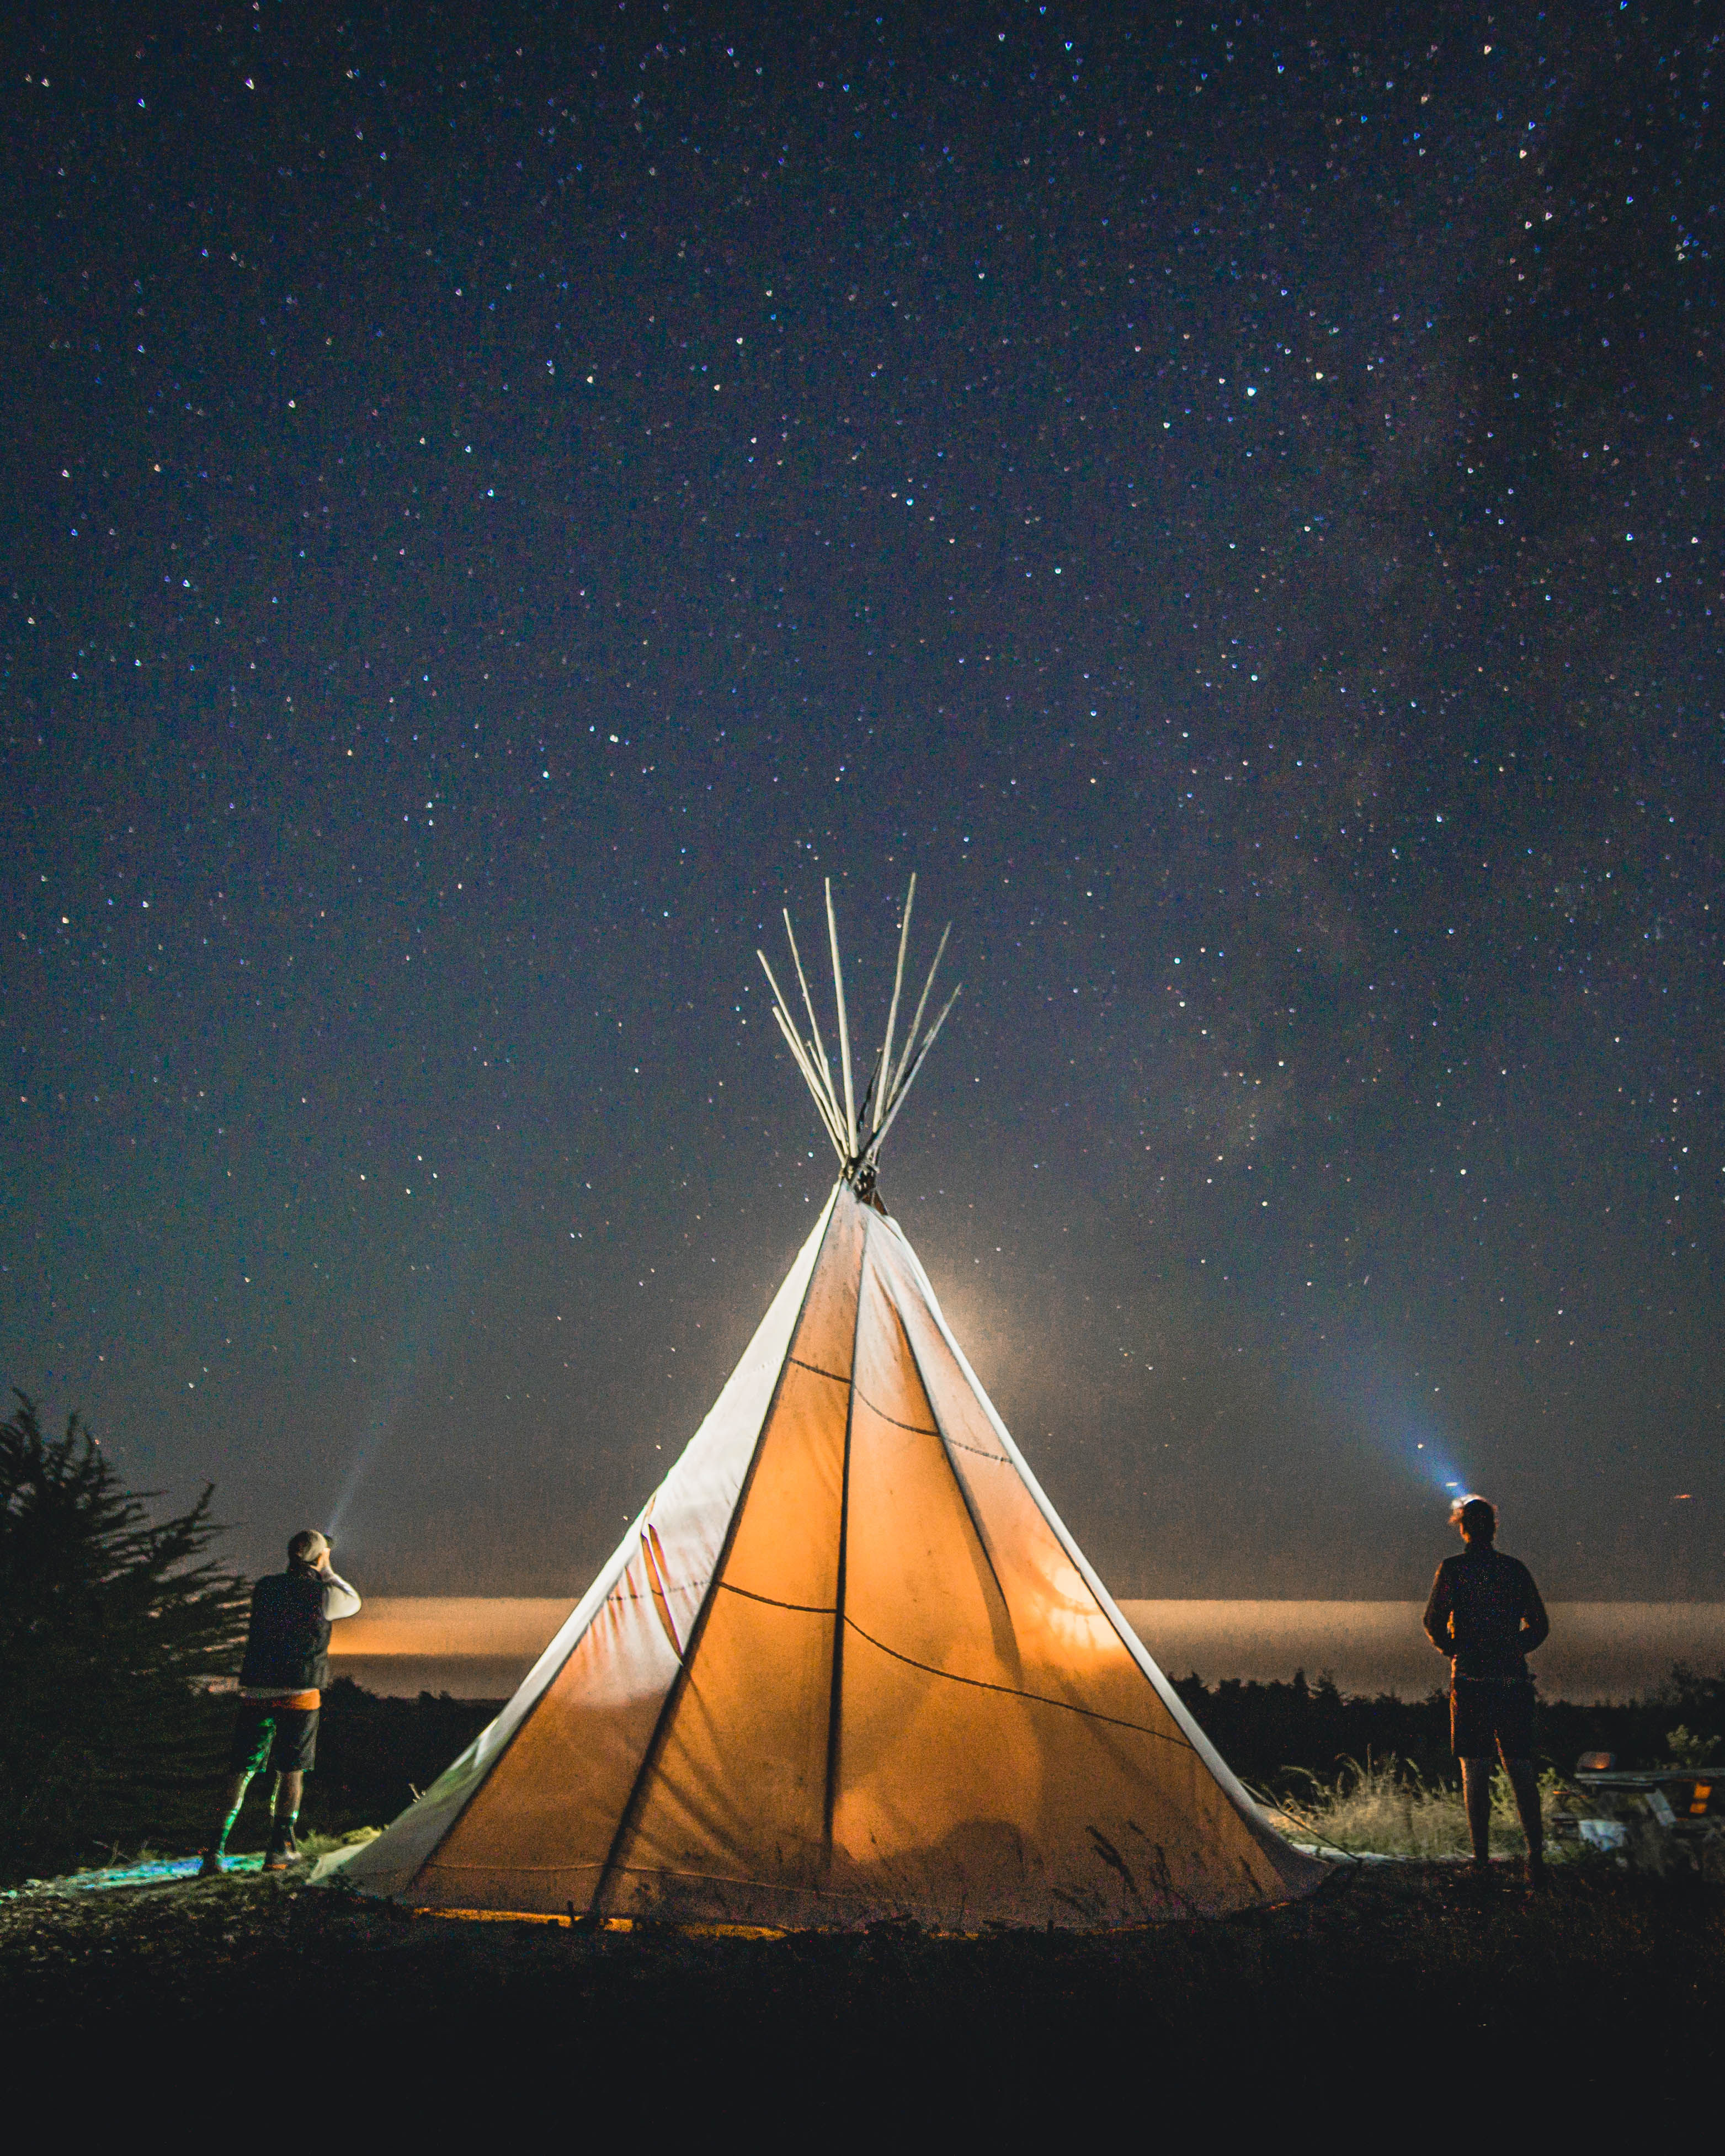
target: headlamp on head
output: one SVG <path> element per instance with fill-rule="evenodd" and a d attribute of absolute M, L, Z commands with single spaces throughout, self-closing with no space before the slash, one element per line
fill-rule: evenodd
<path fill-rule="evenodd" d="M 1490 1540 L 1494 1537 L 1497 1522 L 1495 1507 L 1482 1496 L 1471 1494 L 1457 1498 L 1452 1505 L 1450 1517 L 1451 1523 L 1470 1536 Z"/>

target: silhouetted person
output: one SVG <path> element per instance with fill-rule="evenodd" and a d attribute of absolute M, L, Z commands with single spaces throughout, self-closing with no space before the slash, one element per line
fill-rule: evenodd
<path fill-rule="evenodd" d="M 200 1877 L 222 1874 L 226 1845 L 252 1776 L 272 1763 L 276 1771 L 270 1833 L 263 1869 L 284 1870 L 299 1854 L 294 1830 L 303 1794 L 304 1777 L 314 1766 L 321 1689 L 328 1679 L 327 1652 L 332 1621 L 356 1614 L 362 1604 L 357 1593 L 331 1568 L 331 1545 L 321 1532 L 304 1529 L 288 1543 L 288 1569 L 259 1580 L 254 1589 L 246 1650 L 239 1679 L 240 1702 L 231 1747 L 225 1815 L 212 1846 L 204 1852 Z"/>
<path fill-rule="evenodd" d="M 1457 1504 L 1451 1514 L 1465 1543 L 1463 1553 L 1444 1559 L 1438 1568 L 1423 1623 L 1432 1644 L 1451 1660 L 1451 1752 L 1460 1760 L 1475 1871 L 1483 1874 L 1488 1866 L 1492 1753 L 1499 1754 L 1511 1784 L 1527 1843 L 1529 1881 L 1543 1881 L 1543 1821 L 1532 1751 L 1533 1683 L 1525 1658 L 1549 1635 L 1549 1621 L 1536 1585 L 1526 1566 L 1495 1549 L 1497 1514 L 1491 1502 L 1476 1496 Z"/>

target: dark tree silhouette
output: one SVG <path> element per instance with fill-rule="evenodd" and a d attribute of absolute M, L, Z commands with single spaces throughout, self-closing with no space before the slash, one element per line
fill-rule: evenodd
<path fill-rule="evenodd" d="M 58 1440 L 44 1435 L 33 1401 L 19 1391 L 14 1414 L 0 1426 L 0 1877 L 49 1872 L 193 1824 L 205 1795 L 228 1711 L 208 1696 L 209 1679 L 229 1672 L 246 1624 L 247 1584 L 205 1553 L 222 1529 L 210 1517 L 211 1486 L 188 1510 L 161 1522 L 150 1516 L 147 1493 L 131 1492 L 75 1413 Z"/>

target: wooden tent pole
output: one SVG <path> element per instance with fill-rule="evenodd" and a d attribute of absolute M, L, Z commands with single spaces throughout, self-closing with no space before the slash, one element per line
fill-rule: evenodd
<path fill-rule="evenodd" d="M 789 1008 L 763 952 L 757 953 L 776 998 L 774 1014 L 796 1058 L 799 1068 L 829 1129 L 836 1134 L 838 1127 L 836 1103 L 814 1070 L 808 1046 L 797 1032 L 790 1015 Z"/>
<path fill-rule="evenodd" d="M 947 1017 L 962 991 L 962 985 L 955 989 L 929 1030 L 907 1077 L 896 1095 L 892 1106 L 875 1142 L 877 1147 L 883 1142 Z"/>
<path fill-rule="evenodd" d="M 842 1166 L 848 1158 L 839 1130 L 829 1115 L 817 1081 L 799 1041 L 782 1012 L 775 1008 L 773 1014 L 820 1111 L 824 1126 Z"/>
<path fill-rule="evenodd" d="M 848 1020 L 830 878 L 824 879 L 826 906 L 837 1009 L 840 1058 L 844 1081 L 845 1122 L 851 1156 L 856 1152 L 856 1125 L 854 1082 L 849 1040 Z"/>
<path fill-rule="evenodd" d="M 901 998 L 916 879 L 914 871 L 911 875 L 902 919 L 892 994 L 874 1091 L 874 1117 L 877 1132 L 888 1109 L 888 1089 L 892 1070 L 891 1054 L 896 1022 Z"/>
<path fill-rule="evenodd" d="M 792 953 L 811 1028 L 811 1033 L 829 1092 L 836 1106 L 836 1090 L 833 1085 L 831 1070 L 821 1038 L 811 995 L 801 963 L 788 910 L 785 908 L 783 911 Z"/>
<path fill-rule="evenodd" d="M 951 932 L 950 921 L 943 930 L 908 1033 L 903 1057 L 893 1086 L 890 1108 L 903 1091 L 905 1071 L 910 1062 L 925 1008 Z"/>
<path fill-rule="evenodd" d="M 872 1168 L 883 1142 L 961 990 L 955 988 L 926 1033 L 917 1036 L 951 934 L 951 921 L 943 927 L 905 1038 L 896 1070 L 893 1064 L 916 884 L 914 872 L 909 880 L 900 927 L 893 985 L 881 1049 L 860 1106 L 856 1098 L 846 998 L 830 876 L 824 880 L 824 894 L 836 1009 L 842 1101 L 826 1052 L 788 906 L 783 911 L 789 947 L 810 1028 L 810 1038 L 804 1040 L 764 951 L 757 952 L 773 996 L 773 1016 L 816 1106 L 844 1169 Z"/>

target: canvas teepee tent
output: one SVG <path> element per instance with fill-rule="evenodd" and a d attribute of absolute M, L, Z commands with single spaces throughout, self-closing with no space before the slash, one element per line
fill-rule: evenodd
<path fill-rule="evenodd" d="M 353 1886 L 416 1906 L 790 1925 L 845 1925 L 901 1913 L 936 1923 L 1117 1924 L 1281 1900 L 1312 1885 L 1325 1869 L 1286 1844 L 1203 1736 L 1125 1622 L 1034 1481 L 953 1337 L 914 1252 L 873 1191 L 879 1147 L 948 1009 L 922 1033 L 927 987 L 898 1059 L 893 1050 L 911 908 L 907 901 L 886 1041 L 859 1105 L 829 889 L 841 1083 L 835 1084 L 793 940 L 808 1035 L 773 983 L 780 1023 L 840 1158 L 841 1177 L 751 1344 L 701 1429 L 505 1711 L 416 1804 L 344 1868 Z"/>

